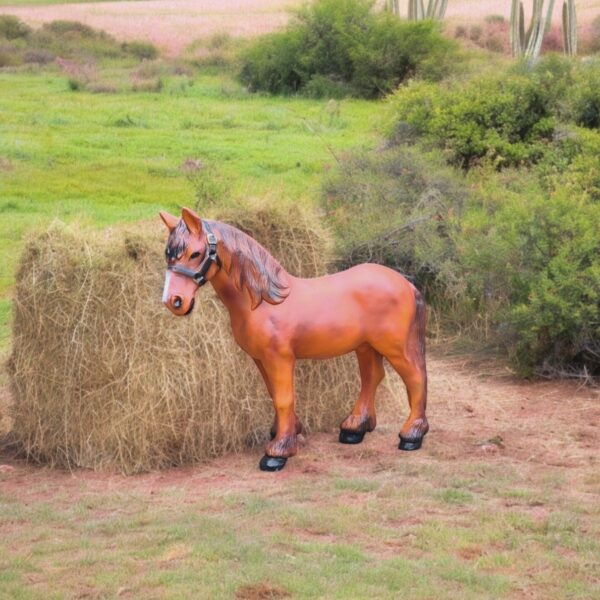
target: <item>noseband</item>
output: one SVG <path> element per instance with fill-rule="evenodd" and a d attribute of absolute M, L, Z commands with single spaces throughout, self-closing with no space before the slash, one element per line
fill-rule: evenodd
<path fill-rule="evenodd" d="M 213 264 L 216 264 L 221 269 L 221 262 L 217 253 L 217 239 L 206 221 L 202 221 L 203 228 L 206 232 L 207 245 L 204 258 L 198 271 L 193 270 L 176 264 L 167 266 L 167 270 L 174 272 L 193 279 L 200 288 L 207 282 L 206 275 Z"/>

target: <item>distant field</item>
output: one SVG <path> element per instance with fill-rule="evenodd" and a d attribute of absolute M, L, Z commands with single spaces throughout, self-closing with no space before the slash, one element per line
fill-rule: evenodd
<path fill-rule="evenodd" d="M 325 101 L 250 96 L 227 77 L 202 76 L 190 87 L 177 77 L 169 80 L 161 94 L 92 94 L 69 91 L 66 76 L 48 73 L 39 75 L 0 73 L 0 164 L 2 183 L 0 233 L 0 347 L 8 341 L 9 292 L 14 280 L 14 271 L 23 237 L 32 227 L 56 219 L 85 221 L 102 226 L 129 220 L 153 219 L 160 208 L 171 209 L 194 202 L 194 189 L 180 167 L 187 158 L 216 162 L 227 178 L 233 195 L 260 196 L 267 194 L 304 201 L 318 193 L 319 177 L 325 164 L 334 161 L 327 146 L 340 150 L 372 139 L 373 121 L 377 113 L 372 102 L 343 100 L 339 117 L 329 118 Z"/>
<path fill-rule="evenodd" d="M 77 20 L 106 31 L 121 39 L 148 39 L 173 55 L 177 54 L 194 39 L 207 37 L 215 33 L 227 32 L 235 36 L 250 36 L 268 32 L 283 26 L 288 20 L 287 7 L 299 4 L 299 0 L 233 0 L 225 2 L 218 0 L 141 0 L 133 2 L 114 2 L 71 4 L 59 4 L 52 2 L 52 6 L 25 6 L 26 0 L 21 1 L 22 6 L 9 6 L 10 1 L 0 0 L 0 12 L 15 14 L 31 24 L 36 25 L 57 19 Z"/>
<path fill-rule="evenodd" d="M 176 54 L 196 38 L 206 37 L 217 32 L 227 32 L 235 36 L 249 36 L 264 33 L 281 27 L 288 19 L 287 8 L 301 4 L 303 0 L 143 0 L 116 2 L 61 4 L 55 0 L 0 0 L 0 12 L 10 12 L 35 25 L 56 19 L 74 19 L 105 30 L 122 39 L 148 39 L 172 54 Z M 511 4 L 510 0 L 450 0 L 447 13 L 449 20 L 456 22 L 481 21 L 486 15 L 500 14 L 508 18 Z M 577 5 L 580 24 L 585 23 L 600 13 L 600 0 L 578 0 Z M 556 2 L 555 19 L 559 18 L 562 2 Z M 407 12 L 405 0 L 401 4 L 403 15 Z M 47 4 L 52 6 L 27 6 Z"/>
<path fill-rule="evenodd" d="M 50 5 L 67 4 L 62 0 L 0 0 L 0 6 L 35 6 Z M 95 3 L 115 1 L 113 0 L 72 0 L 69 4 Z M 137 1 L 135 0 L 127 0 L 130 1 Z"/>

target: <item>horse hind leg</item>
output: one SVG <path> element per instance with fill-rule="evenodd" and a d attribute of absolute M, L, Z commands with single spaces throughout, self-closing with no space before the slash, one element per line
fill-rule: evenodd
<path fill-rule="evenodd" d="M 424 435 L 428 432 L 429 427 L 426 415 L 427 391 L 427 375 L 425 353 L 425 336 L 426 314 L 425 303 L 417 291 L 415 317 L 410 327 L 406 341 L 401 351 L 386 354 L 386 358 L 401 377 L 406 386 L 410 413 L 400 431 L 400 438 L 399 449 L 408 451 L 418 450 L 421 446 Z"/>
<path fill-rule="evenodd" d="M 339 439 L 340 443 L 353 444 L 361 443 L 366 432 L 373 431 L 376 425 L 375 398 L 376 389 L 385 374 L 381 355 L 370 346 L 365 344 L 356 350 L 359 366 L 361 381 L 361 388 L 359 397 L 350 415 L 341 423 Z"/>

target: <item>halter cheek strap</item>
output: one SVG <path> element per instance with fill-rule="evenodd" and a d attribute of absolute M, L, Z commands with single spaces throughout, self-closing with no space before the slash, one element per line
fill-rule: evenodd
<path fill-rule="evenodd" d="M 204 259 L 198 271 L 193 270 L 176 264 L 167 266 L 167 270 L 174 272 L 193 279 L 199 287 L 203 286 L 207 282 L 206 275 L 213 264 L 216 264 L 221 269 L 221 262 L 217 253 L 217 239 L 206 221 L 202 221 L 203 228 L 206 233 L 207 244 Z"/>

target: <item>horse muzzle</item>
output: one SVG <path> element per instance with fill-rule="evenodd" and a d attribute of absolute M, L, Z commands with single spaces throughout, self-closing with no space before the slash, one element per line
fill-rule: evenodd
<path fill-rule="evenodd" d="M 185 316 L 189 315 L 192 311 L 194 307 L 195 303 L 195 299 L 193 297 L 187 301 L 182 297 L 178 295 L 171 295 L 164 303 L 174 315 L 179 316 Z"/>

